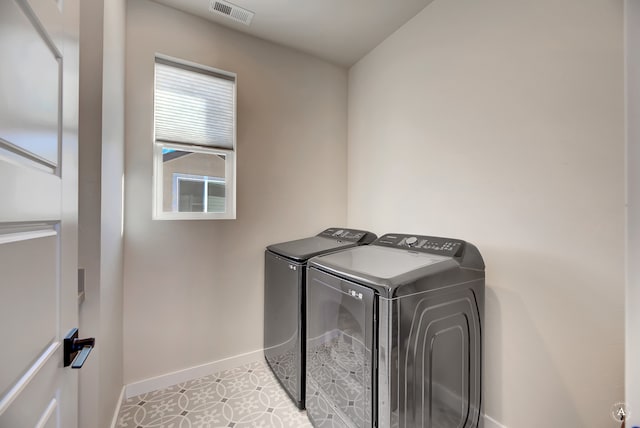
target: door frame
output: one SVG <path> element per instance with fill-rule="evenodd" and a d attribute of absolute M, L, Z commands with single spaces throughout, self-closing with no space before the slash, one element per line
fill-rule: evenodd
<path fill-rule="evenodd" d="M 640 114 L 640 0 L 625 0 L 624 6 L 625 106 L 626 173 L 626 263 L 625 336 L 625 402 L 629 411 L 627 426 L 640 426 L 640 354 L 640 263 L 632 262 L 640 259 L 640 122 L 637 118 Z"/>

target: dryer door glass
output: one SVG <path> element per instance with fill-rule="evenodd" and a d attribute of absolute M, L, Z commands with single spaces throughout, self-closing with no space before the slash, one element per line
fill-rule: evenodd
<path fill-rule="evenodd" d="M 374 294 L 372 290 L 313 269 L 308 272 L 307 291 L 307 385 L 306 402 L 307 412 L 316 427 L 371 427 L 373 386 L 372 381 L 372 359 L 374 320 Z"/>

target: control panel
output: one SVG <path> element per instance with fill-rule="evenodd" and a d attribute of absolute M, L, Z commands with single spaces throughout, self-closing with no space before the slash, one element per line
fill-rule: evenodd
<path fill-rule="evenodd" d="M 420 252 L 443 255 L 451 257 L 456 257 L 461 255 L 464 249 L 465 242 L 460 240 L 448 238 L 415 235 L 399 234 L 385 234 L 372 244 L 377 245 L 395 248 L 401 248 L 413 251 Z"/>
<path fill-rule="evenodd" d="M 348 229 L 344 228 L 329 228 L 317 235 L 322 237 L 345 241 L 358 242 L 362 241 L 366 236 L 373 235 L 369 233 L 361 230 Z M 372 238 L 375 239 L 375 234 Z"/>

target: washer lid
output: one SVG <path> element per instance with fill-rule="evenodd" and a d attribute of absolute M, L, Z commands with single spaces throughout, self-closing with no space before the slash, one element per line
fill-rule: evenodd
<path fill-rule="evenodd" d="M 267 247 L 269 251 L 292 260 L 300 262 L 306 262 L 309 258 L 326 253 L 348 248 L 358 245 L 358 242 L 353 242 L 314 236 L 297 240 L 271 245 Z"/>
<path fill-rule="evenodd" d="M 394 288 L 412 278 L 440 268 L 448 268 L 457 263 L 450 257 L 440 255 L 416 252 L 410 250 L 391 248 L 375 245 L 368 245 L 355 248 L 314 258 L 310 263 L 310 265 L 356 281 L 368 285 L 382 286 L 387 289 Z"/>
<path fill-rule="evenodd" d="M 312 257 L 360 245 L 365 245 L 372 242 L 376 239 L 376 235 L 371 232 L 355 229 L 333 227 L 327 229 L 312 237 L 295 240 L 271 245 L 267 247 L 269 251 L 297 262 L 303 263 Z"/>

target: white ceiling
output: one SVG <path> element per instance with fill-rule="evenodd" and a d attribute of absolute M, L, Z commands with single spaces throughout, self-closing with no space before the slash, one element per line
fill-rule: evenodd
<path fill-rule="evenodd" d="M 348 68 L 419 12 L 433 0 L 231 0 L 231 3 L 256 13 L 250 27 L 209 11 L 209 0 L 154 0 L 158 2 L 170 6 L 251 35 L 300 50 Z"/>

